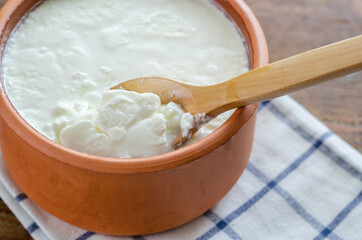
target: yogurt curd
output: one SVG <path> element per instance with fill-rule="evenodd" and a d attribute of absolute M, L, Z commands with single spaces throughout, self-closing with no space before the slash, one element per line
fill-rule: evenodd
<path fill-rule="evenodd" d="M 153 94 L 141 94 L 119 90 L 108 90 L 111 86 L 133 78 L 152 76 L 164 77 L 195 85 L 210 85 L 227 80 L 248 71 L 249 65 L 244 42 L 236 27 L 216 5 L 206 0 L 139 0 L 135 1 L 119 0 L 47 0 L 26 16 L 13 33 L 7 44 L 3 62 L 4 67 L 3 72 L 7 93 L 12 103 L 22 117 L 37 130 L 50 139 L 73 149 L 90 154 L 112 157 L 147 157 L 171 151 L 173 141 L 181 131 L 186 131 L 193 126 L 192 116 L 185 112 L 176 104 L 161 105 L 159 97 Z M 221 115 L 200 129 L 187 144 L 194 142 L 208 135 L 218 127 L 230 116 L 230 112 Z"/>
<path fill-rule="evenodd" d="M 91 112 L 82 119 L 75 120 L 74 123 L 68 124 L 59 131 L 59 142 L 65 146 L 84 152 L 96 155 L 120 157 L 142 157 L 151 156 L 171 151 L 173 148 L 172 144 L 177 136 L 182 131 L 187 133 L 194 125 L 193 116 L 189 113 L 185 113 L 180 106 L 172 102 L 165 105 L 161 105 L 160 99 L 157 95 L 149 93 L 142 94 L 121 90 L 108 90 L 103 93 L 102 104 L 99 112 L 95 111 L 93 116 Z"/>

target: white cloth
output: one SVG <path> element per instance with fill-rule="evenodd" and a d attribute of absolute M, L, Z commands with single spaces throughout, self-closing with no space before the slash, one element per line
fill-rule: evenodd
<path fill-rule="evenodd" d="M 362 156 L 307 112 L 302 107 L 289 97 L 284 97 L 268 102 L 262 103 L 259 108 L 254 146 L 250 161 L 242 176 L 230 192 L 212 209 L 193 221 L 175 229 L 158 234 L 140 237 L 111 237 L 92 233 L 70 225 L 48 214 L 26 197 L 11 179 L 2 160 L 0 162 L 1 177 L 0 186 L 0 195 L 5 202 L 35 239 L 39 240 L 52 239 L 60 240 L 133 239 L 161 240 L 172 239 L 318 239 L 362 239 Z"/>

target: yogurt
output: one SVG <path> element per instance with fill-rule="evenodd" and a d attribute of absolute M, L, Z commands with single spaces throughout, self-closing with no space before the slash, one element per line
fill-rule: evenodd
<path fill-rule="evenodd" d="M 192 127 L 191 116 L 174 103 L 162 106 L 158 97 L 152 94 L 141 94 L 119 90 L 106 91 L 112 86 L 127 80 L 140 77 L 154 76 L 163 77 L 194 85 L 211 85 L 227 80 L 248 71 L 249 65 L 244 42 L 236 27 L 216 5 L 206 0 L 139 0 L 135 1 L 119 0 L 47 0 L 30 13 L 17 27 L 7 44 L 3 62 L 4 67 L 3 72 L 7 93 L 12 103 L 22 117 L 39 132 L 52 140 L 78 151 L 101 156 L 130 158 L 151 156 L 171 151 L 173 141 L 179 133 Z M 218 127 L 231 115 L 230 111 L 213 120 L 198 131 L 188 143 L 194 142 L 208 135 Z"/>
<path fill-rule="evenodd" d="M 161 105 L 160 99 L 157 95 L 149 93 L 140 94 L 123 90 L 108 90 L 103 93 L 101 110 L 92 114 L 90 111 L 87 116 L 77 120 L 72 123 L 67 125 L 59 131 L 59 142 L 65 146 L 84 152 L 96 155 L 118 157 L 144 157 L 151 156 L 172 151 L 173 147 L 173 143 L 178 134 L 187 134 L 190 129 L 194 126 L 194 121 L 193 116 L 189 113 L 185 113 L 180 106 L 172 102 L 165 105 Z"/>

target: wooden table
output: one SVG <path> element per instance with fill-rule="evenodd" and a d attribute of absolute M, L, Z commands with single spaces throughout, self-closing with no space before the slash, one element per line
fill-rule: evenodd
<path fill-rule="evenodd" d="M 350 37 L 362 34 L 362 0 L 251 0 L 246 0 L 257 16 L 264 30 L 268 42 L 271 62 L 314 48 Z M 350 144 L 361 152 L 362 146 L 362 73 L 357 73 L 291 95 L 293 97 L 318 118 Z M 27 233 L 4 203 L 0 200 L 0 240 L 18 240 L 31 239 Z"/>

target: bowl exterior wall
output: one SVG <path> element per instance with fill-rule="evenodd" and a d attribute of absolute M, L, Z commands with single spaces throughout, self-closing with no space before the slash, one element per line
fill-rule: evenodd
<path fill-rule="evenodd" d="M 34 202 L 50 213 L 65 221 L 80 227 L 97 232 L 116 235 L 135 235 L 152 233 L 170 229 L 193 219 L 205 212 L 220 200 L 233 186 L 246 166 L 250 153 L 253 137 L 255 121 L 255 114 L 243 128 L 226 143 L 209 154 L 187 164 L 171 169 L 157 172 L 133 174 L 120 174 L 100 173 L 77 168 L 57 161 L 52 158 L 41 153 L 25 141 L 2 121 L 0 123 L 1 130 L 0 135 L 2 152 L 7 168 L 18 185 Z"/>

